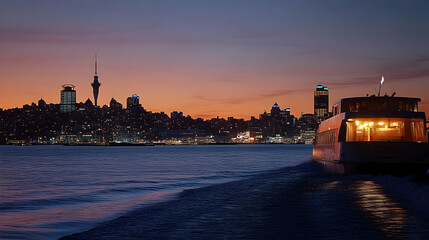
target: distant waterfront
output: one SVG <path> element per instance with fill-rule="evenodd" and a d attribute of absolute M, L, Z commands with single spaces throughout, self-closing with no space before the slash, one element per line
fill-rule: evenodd
<path fill-rule="evenodd" d="M 33 146 L 31 145 L 40 146 L 50 146 L 54 145 L 65 146 L 107 146 L 111 147 L 116 146 L 136 146 L 134 147 L 142 146 L 140 147 L 149 146 L 167 146 L 171 145 L 175 146 L 198 145 L 208 146 L 212 145 L 248 145 L 281 144 L 312 144 L 312 141 L 303 142 L 299 142 L 271 141 L 255 143 L 247 143 L 225 142 L 201 143 L 191 139 L 187 140 L 167 140 L 148 142 L 111 142 L 89 143 L 84 143 L 86 142 L 80 143 L 33 143 L 22 141 L 11 141 L 7 144 L 2 145 L 25 146 Z"/>
<path fill-rule="evenodd" d="M 281 109 L 277 102 L 271 107 L 271 111 L 260 114 L 258 118 L 252 116 L 250 120 L 238 119 L 233 117 L 205 119 L 186 116 L 181 111 L 172 111 L 169 117 L 165 112 L 154 112 L 148 111 L 137 101 L 139 96 L 134 96 L 136 101 L 128 104 L 126 109 L 113 98 L 109 106 L 105 105 L 101 107 L 93 105 L 89 99 L 84 103 L 77 103 L 69 106 L 70 111 L 61 111 L 61 104 L 48 104 L 41 98 L 37 104 L 25 105 L 21 108 L 8 109 L 4 110 L 0 108 L 0 144 L 18 145 L 47 144 L 96 145 L 107 145 L 111 143 L 156 144 L 185 144 L 264 143 L 285 143 L 289 144 L 304 143 L 312 143 L 317 119 L 313 114 L 303 114 L 299 117 L 292 116 L 289 108 Z"/>

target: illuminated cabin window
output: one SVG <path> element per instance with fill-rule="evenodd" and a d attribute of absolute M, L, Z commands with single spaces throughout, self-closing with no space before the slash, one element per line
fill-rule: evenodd
<path fill-rule="evenodd" d="M 359 119 L 349 119 L 346 123 L 347 127 L 346 138 L 346 142 L 366 142 L 370 141 L 385 142 L 427 142 L 426 130 L 425 128 L 423 119 L 401 118 L 363 118 Z"/>

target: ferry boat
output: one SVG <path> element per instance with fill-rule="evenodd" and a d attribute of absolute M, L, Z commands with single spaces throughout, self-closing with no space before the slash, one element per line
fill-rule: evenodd
<path fill-rule="evenodd" d="M 429 173 L 429 148 L 425 112 L 418 112 L 418 104 L 422 100 L 419 98 L 384 96 L 345 98 L 334 104 L 332 110 L 332 116 L 320 123 L 316 131 L 316 136 L 313 148 L 312 159 L 324 165 L 331 171 L 339 173 L 388 173 L 411 174 L 420 173 L 425 174 Z"/>

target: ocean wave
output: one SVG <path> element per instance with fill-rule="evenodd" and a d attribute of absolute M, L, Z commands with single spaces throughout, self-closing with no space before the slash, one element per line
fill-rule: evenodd
<path fill-rule="evenodd" d="M 426 191 L 428 186 L 413 182 L 406 178 L 399 178 L 392 176 L 350 175 L 335 175 L 324 172 L 319 166 L 309 162 L 295 166 L 269 171 L 244 179 L 182 191 L 177 198 L 166 202 L 159 203 L 132 211 L 119 218 L 106 222 L 95 228 L 88 231 L 64 237 L 61 239 L 204 239 L 374 239 L 428 239 L 429 235 L 426 217 L 414 213 L 409 206 L 418 203 L 415 209 L 429 209 L 424 205 L 429 199 L 429 195 Z M 416 194 L 410 196 L 411 191 Z"/>

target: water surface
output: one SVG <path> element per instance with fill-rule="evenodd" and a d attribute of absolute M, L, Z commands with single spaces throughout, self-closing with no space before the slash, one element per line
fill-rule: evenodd
<path fill-rule="evenodd" d="M 233 145 L 231 146 L 166 146 L 144 147 L 95 147 L 63 146 L 0 146 L 0 239 L 54 239 L 64 235 L 88 229 L 103 221 L 111 219 L 137 207 L 174 198 L 179 191 L 246 178 L 265 171 L 299 164 L 310 160 L 311 146 L 305 145 Z"/>

